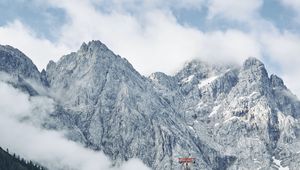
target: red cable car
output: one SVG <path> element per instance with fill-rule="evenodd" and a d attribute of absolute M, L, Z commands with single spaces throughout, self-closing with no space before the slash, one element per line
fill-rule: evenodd
<path fill-rule="evenodd" d="M 194 164 L 195 162 L 195 158 L 191 158 L 187 157 L 185 158 L 178 158 L 178 162 L 181 164 L 182 164 L 183 169 L 186 170 L 190 170 L 191 168 L 190 169 L 189 164 Z"/>

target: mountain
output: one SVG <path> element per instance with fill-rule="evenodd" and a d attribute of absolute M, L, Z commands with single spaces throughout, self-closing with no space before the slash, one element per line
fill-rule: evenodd
<path fill-rule="evenodd" d="M 19 50 L 8 45 L 4 46 L 0 45 L 0 71 L 1 71 L 8 74 L 13 77 L 14 77 L 14 80 L 9 80 L 8 83 L 21 90 L 30 94 L 31 96 L 39 94 L 37 90 L 39 90 L 38 85 L 41 85 L 46 86 L 45 80 L 43 74 L 40 73 L 37 68 L 33 63 L 30 58 L 29 58 Z M 3 74 L 2 77 L 6 77 Z"/>
<path fill-rule="evenodd" d="M 190 61 L 177 73 L 171 76 L 160 72 L 154 73 L 147 77 L 140 75 L 127 60 L 115 54 L 99 41 L 92 41 L 87 44 L 83 43 L 79 50 L 64 56 L 57 62 L 50 61 L 46 69 L 40 73 L 30 59 L 16 49 L 6 46 L 0 47 L 0 59 L 7 62 L 0 67 L 0 71 L 23 80 L 28 88 L 24 88 L 22 82 L 13 80 L 14 86 L 32 95 L 46 95 L 55 101 L 55 110 L 43 124 L 45 128 L 64 130 L 68 132 L 67 137 L 95 150 L 101 150 L 113 160 L 115 165 L 134 157 L 139 158 L 146 164 L 154 169 L 179 169 L 178 158 L 190 156 L 197 158 L 194 168 L 199 169 L 275 169 L 281 166 L 293 169 L 300 167 L 299 160 L 299 129 L 300 103 L 296 96 L 291 93 L 278 76 L 274 75 L 269 76 L 262 62 L 255 58 L 248 58 L 242 66 L 211 63 L 195 60 Z"/>
<path fill-rule="evenodd" d="M 39 166 L 35 165 L 30 161 L 29 162 L 22 159 L 16 157 L 15 154 L 13 156 L 11 155 L 6 151 L 4 151 L 0 146 L 0 169 L 3 170 L 41 170 L 45 169 Z"/>
<path fill-rule="evenodd" d="M 7 45 L 8 46 L 0 46 L 0 68 L 1 70 L 13 75 L 19 75 L 27 79 L 33 79 L 37 80 L 40 79 L 40 74 L 37 68 L 29 58 L 19 50 Z"/>
<path fill-rule="evenodd" d="M 161 97 L 153 87 L 152 83 L 146 78 L 140 75 L 131 65 L 128 61 L 116 55 L 103 44 L 99 41 L 93 41 L 87 44 L 83 44 L 78 52 L 64 56 L 56 63 L 50 62 L 47 68 L 47 78 L 53 94 L 58 94 L 55 100 L 60 102 L 64 109 L 67 109 L 68 117 L 64 122 L 71 120 L 75 120 L 68 123 L 68 127 L 75 127 L 73 129 L 79 129 L 80 133 L 76 137 L 80 136 L 81 142 L 92 148 L 102 151 L 118 162 L 125 161 L 133 157 L 137 157 L 141 159 L 148 165 L 156 169 L 169 169 L 177 164 L 176 157 L 187 154 L 190 149 L 199 157 L 198 166 L 204 168 L 211 167 L 218 168 L 226 166 L 224 163 L 231 162 L 231 158 L 221 154 L 211 147 L 206 145 L 195 133 L 188 128 L 182 120 L 180 113 L 170 105 L 169 101 Z M 57 117 L 63 117 L 58 112 Z M 63 90 L 64 96 L 59 95 Z"/>

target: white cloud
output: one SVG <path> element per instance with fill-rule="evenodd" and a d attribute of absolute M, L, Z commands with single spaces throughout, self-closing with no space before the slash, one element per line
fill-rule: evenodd
<path fill-rule="evenodd" d="M 297 79 L 296 70 L 287 71 L 297 67 L 298 61 L 297 57 L 299 53 L 297 46 L 299 44 L 298 37 L 277 31 L 278 29 L 270 22 L 265 20 L 258 14 L 263 2 L 262 0 L 248 0 L 244 1 L 234 0 L 224 1 L 212 0 L 208 1 L 204 0 L 175 1 L 167 0 L 168 1 L 148 0 L 143 1 L 137 0 L 111 1 L 101 0 L 70 1 L 66 0 L 48 0 L 46 5 L 50 5 L 55 8 L 59 8 L 63 9 L 68 17 L 68 21 L 61 26 L 57 31 L 59 39 L 55 42 L 51 42 L 46 39 L 38 37 L 28 28 L 18 21 L 13 22 L 8 25 L 0 27 L 0 44 L 10 44 L 20 49 L 30 56 L 39 68 L 44 68 L 49 59 L 56 60 L 61 56 L 71 51 L 76 51 L 83 41 L 89 41 L 93 39 L 100 40 L 116 53 L 128 59 L 139 72 L 146 75 L 156 71 L 160 71 L 171 74 L 178 70 L 183 63 L 193 58 L 199 58 L 203 60 L 241 63 L 246 58 L 250 56 L 261 58 L 266 56 L 278 63 L 282 68 L 283 72 L 276 71 L 274 72 L 284 76 L 288 86 L 300 96 L 299 83 L 293 83 L 289 80 Z M 179 24 L 171 9 L 172 8 L 196 8 L 199 10 L 207 4 L 209 15 L 212 19 L 219 17 L 229 20 L 237 21 L 247 23 L 249 27 L 247 32 L 236 29 L 219 30 L 205 32 L 193 27 Z M 106 3 L 111 3 L 109 10 L 105 12 L 95 8 L 95 3 L 102 5 Z M 283 0 L 286 5 L 298 7 L 298 1 Z M 139 11 L 136 13 L 128 12 L 127 9 Z M 289 59 L 284 59 L 288 56 Z"/>
<path fill-rule="evenodd" d="M 227 1 L 221 0 L 210 0 L 208 5 L 209 11 L 209 18 L 218 17 L 219 17 L 232 20 L 243 21 L 249 22 L 249 19 L 253 19 L 253 17 L 257 17 L 259 8 L 263 5 L 263 0 L 242 0 L 244 1 L 238 0 L 225 0 Z"/>
<path fill-rule="evenodd" d="M 120 168 L 113 167 L 111 162 L 103 153 L 94 151 L 86 148 L 75 142 L 67 140 L 60 132 L 42 129 L 38 126 L 42 119 L 37 120 L 39 118 L 38 114 L 48 114 L 52 107 L 52 104 L 50 99 L 38 97 L 30 97 L 27 95 L 0 80 L 0 94 L 1 98 L 0 107 L 1 108 L 0 115 L 0 146 L 4 148 L 9 148 L 10 152 L 14 152 L 27 159 L 35 161 L 52 170 L 60 170 L 64 169 L 77 170 L 138 170 L 150 170 L 141 161 L 134 159 L 124 163 Z"/>
<path fill-rule="evenodd" d="M 191 27 L 180 25 L 172 13 L 168 10 L 161 10 L 158 6 L 172 6 L 170 1 L 143 1 L 133 0 L 112 2 L 121 6 L 127 3 L 134 5 L 140 3 L 151 7 L 138 16 L 130 14 L 125 11 L 115 11 L 107 13 L 96 10 L 93 5 L 94 1 L 63 1 L 52 0 L 47 2 L 53 6 L 64 9 L 69 17 L 69 21 L 63 25 L 59 33 L 61 38 L 54 44 L 45 39 L 40 39 L 21 23 L 17 21 L 7 26 L 0 28 L 0 36 L 5 35 L 0 43 L 10 44 L 19 48 L 31 57 L 40 69 L 45 67 L 47 62 L 51 59 L 56 60 L 61 56 L 71 50 L 76 51 L 83 41 L 89 41 L 93 39 L 98 39 L 102 41 L 115 52 L 128 59 L 139 72 L 146 75 L 156 71 L 161 71 L 171 74 L 178 70 L 184 62 L 193 58 L 211 59 L 215 59 L 223 61 L 240 61 L 250 56 L 260 57 L 259 50 L 252 36 L 237 30 L 230 30 L 223 32 L 218 31 L 205 33 Z M 176 3 L 179 7 L 193 8 L 203 5 L 204 1 L 200 0 L 191 0 Z M 13 38 L 17 32 L 19 38 Z"/>
<path fill-rule="evenodd" d="M 150 168 L 146 167 L 140 160 L 136 159 L 132 159 L 128 161 L 123 164 L 119 169 L 120 170 L 150 170 Z"/>
<path fill-rule="evenodd" d="M 100 5 L 105 4 L 106 9 L 111 10 L 118 10 L 123 11 L 124 9 L 129 10 L 136 12 L 141 12 L 147 10 L 160 8 L 161 9 L 171 9 L 169 8 L 178 9 L 200 9 L 205 5 L 206 1 L 207 0 L 183 0 L 185 1 L 179 0 L 129 0 L 113 0 L 109 1 L 105 0 L 89 0 L 94 4 Z"/>
<path fill-rule="evenodd" d="M 285 5 L 294 9 L 299 12 L 300 6 L 300 1 L 298 0 L 279 0 L 281 3 Z"/>
<path fill-rule="evenodd" d="M 62 27 L 60 42 L 68 46 L 77 47 L 84 41 L 88 41 L 92 39 L 99 39 L 109 46 L 115 52 L 128 59 L 139 72 L 148 75 L 153 72 L 158 71 L 169 73 L 174 73 L 185 62 L 193 58 L 212 59 L 212 58 L 224 61 L 232 61 L 238 59 L 239 62 L 247 57 L 252 56 L 260 57 L 259 50 L 255 44 L 251 35 L 235 30 L 231 30 L 223 32 L 218 31 L 205 33 L 191 27 L 180 25 L 172 14 L 167 10 L 151 9 L 138 16 L 133 15 L 125 12 L 118 12 L 104 13 L 95 9 L 93 5 L 87 1 L 80 1 L 77 3 L 72 3 L 69 1 L 50 1 L 53 6 L 59 7 L 64 9 L 70 17 L 70 21 Z M 190 4 L 197 4 L 201 5 L 201 1 L 191 1 Z"/>
<path fill-rule="evenodd" d="M 69 141 L 65 139 L 58 132 L 41 130 L 29 125 L 20 123 L 15 120 L 2 116 L 1 115 L 0 124 L 0 130 L 1 138 L 0 142 L 1 146 L 5 148 L 9 148 L 11 151 L 21 155 L 21 156 L 38 162 L 50 169 L 56 170 L 63 169 L 69 169 L 80 170 L 84 169 L 89 170 L 105 169 L 109 169 L 110 164 L 108 159 L 102 154 L 94 152 L 90 150 L 85 149 L 74 142 Z M 23 141 L 19 141 L 20 138 Z"/>
<path fill-rule="evenodd" d="M 215 32 L 206 34 L 201 45 L 202 48 L 200 53 L 200 57 L 210 61 L 233 62 L 239 64 L 249 57 L 254 56 L 261 59 L 261 50 L 259 45 L 254 35 L 249 34 L 236 30 L 229 30 L 225 32 Z"/>
<path fill-rule="evenodd" d="M 293 21 L 298 24 L 300 24 L 300 1 L 298 0 L 278 0 L 281 4 L 291 9 L 291 10 L 295 12 L 294 20 Z"/>
<path fill-rule="evenodd" d="M 19 92 L 20 91 L 15 90 L 6 84 L 4 83 L 0 83 L 0 93 L 1 99 L 3 99 L 0 103 L 1 113 L 9 113 L 9 116 L 15 117 L 19 117 L 20 115 L 24 115 L 24 113 L 29 113 L 31 108 L 30 107 L 30 103 L 28 100 L 28 96 Z M 15 107 L 8 107 L 6 106 L 11 106 L 14 105 L 16 106 Z M 19 106 L 17 107 L 16 107 L 17 104 Z"/>
<path fill-rule="evenodd" d="M 45 67 L 48 63 L 50 58 L 55 60 L 59 58 L 63 53 L 67 53 L 71 51 L 63 44 L 59 44 L 53 43 L 46 39 L 38 37 L 35 34 L 31 29 L 27 27 L 19 21 L 17 20 L 16 20 L 4 26 L 0 27 L 0 44 L 3 45 L 10 45 L 21 50 L 24 53 L 30 57 L 37 65 L 40 70 Z"/>
<path fill-rule="evenodd" d="M 296 34 L 286 31 L 282 33 L 278 32 L 271 32 L 263 34 L 262 39 L 262 44 L 265 52 L 269 55 L 271 60 L 276 63 L 280 66 L 282 70 L 281 75 L 288 86 L 289 88 L 299 96 L 300 96 L 300 81 L 298 81 L 298 73 L 300 72 L 300 68 L 298 67 L 300 64 L 300 47 L 299 49 L 300 41 L 300 36 Z"/>

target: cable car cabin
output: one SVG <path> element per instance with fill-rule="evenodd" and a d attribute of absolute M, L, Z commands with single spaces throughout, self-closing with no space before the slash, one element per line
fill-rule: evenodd
<path fill-rule="evenodd" d="M 195 158 L 178 158 L 179 163 L 182 165 L 182 170 L 191 170 L 190 164 L 194 164 L 195 162 Z"/>
<path fill-rule="evenodd" d="M 179 163 L 182 164 L 186 164 L 195 163 L 195 158 L 178 158 Z"/>

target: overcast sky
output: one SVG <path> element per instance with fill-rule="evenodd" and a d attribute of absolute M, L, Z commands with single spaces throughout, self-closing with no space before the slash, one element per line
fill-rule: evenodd
<path fill-rule="evenodd" d="M 8 44 L 20 49 L 32 59 L 39 69 L 45 68 L 49 60 L 57 61 L 61 56 L 72 51 L 76 51 L 84 41 L 100 40 L 116 53 L 128 59 L 141 74 L 148 75 L 153 72 L 160 71 L 173 75 L 182 65 L 186 61 L 196 58 L 204 60 L 241 63 L 247 58 L 251 56 L 261 59 L 265 64 L 270 73 L 274 73 L 282 77 L 290 89 L 300 97 L 300 83 L 298 74 L 300 70 L 300 14 L 300 0 L 294 0 L 0 0 L 0 44 Z"/>

